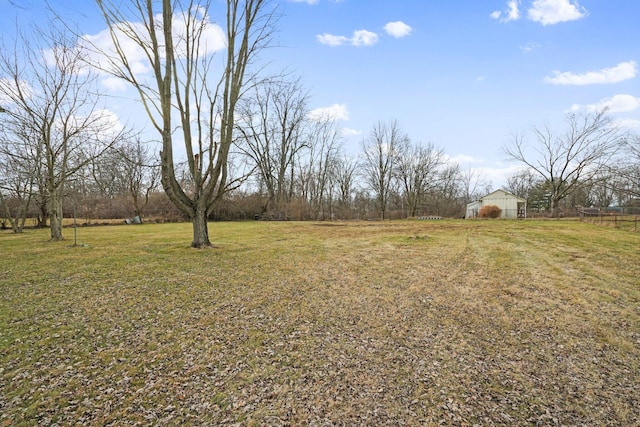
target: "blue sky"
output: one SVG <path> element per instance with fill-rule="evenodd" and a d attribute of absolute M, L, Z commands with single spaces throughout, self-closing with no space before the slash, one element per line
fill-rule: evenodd
<path fill-rule="evenodd" d="M 315 108 L 339 105 L 347 112 L 343 125 L 355 133 L 351 140 L 364 138 L 376 120 L 396 120 L 415 142 L 432 142 L 467 167 L 478 168 L 497 185 L 516 165 L 507 161 L 501 149 L 514 132 L 526 132 L 536 125 L 562 126 L 565 114 L 570 111 L 582 112 L 609 104 L 615 117 L 629 126 L 640 127 L 640 80 L 637 76 L 640 57 L 640 1 L 622 0 L 520 0 L 406 0 L 402 1 L 319 0 L 288 2 L 279 40 L 284 47 L 281 61 L 298 71 L 311 89 Z M 359 29 L 375 34 L 369 45 L 354 45 L 350 40 Z M 408 29 L 403 33 L 387 33 L 385 24 L 402 22 Z M 333 40 L 343 41 L 340 45 L 326 44 Z M 329 38 L 323 35 L 340 36 L 344 39 Z"/>
<path fill-rule="evenodd" d="M 535 125 L 548 125 L 562 129 L 565 113 L 584 112 L 608 105 L 615 120 L 640 132 L 640 80 L 638 76 L 640 57 L 640 0 L 279 0 L 283 14 L 273 41 L 278 46 L 263 53 L 274 69 L 286 69 L 301 78 L 311 95 L 311 108 L 331 111 L 345 129 L 347 151 L 357 153 L 360 143 L 377 121 L 396 120 L 413 141 L 436 144 L 465 168 L 475 168 L 498 187 L 517 165 L 507 161 L 501 149 L 514 132 L 527 132 Z M 92 36 L 104 29 L 91 1 L 49 0 L 53 7 L 69 20 L 77 20 L 81 31 Z M 3 32 L 9 32 L 17 15 L 20 22 L 44 20 L 43 0 L 0 0 L 5 12 L 0 18 Z"/>

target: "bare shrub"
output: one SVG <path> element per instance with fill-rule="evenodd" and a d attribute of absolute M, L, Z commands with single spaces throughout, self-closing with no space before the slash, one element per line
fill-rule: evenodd
<path fill-rule="evenodd" d="M 487 205 L 482 207 L 479 211 L 479 217 L 482 218 L 499 218 L 501 215 L 502 211 L 498 206 L 494 205 Z"/>

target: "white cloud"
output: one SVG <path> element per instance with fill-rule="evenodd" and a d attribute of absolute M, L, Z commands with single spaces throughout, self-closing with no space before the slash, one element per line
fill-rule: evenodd
<path fill-rule="evenodd" d="M 533 0 L 531 6 L 527 11 L 527 17 L 532 21 L 537 22 L 543 25 L 550 25 L 580 19 L 588 15 L 586 8 L 580 6 L 577 0 Z M 520 7 L 521 0 L 508 0 L 506 6 L 506 10 L 497 10 L 489 14 L 490 18 L 498 20 L 503 23 L 520 20 L 521 16 Z"/>
<path fill-rule="evenodd" d="M 371 46 L 376 44 L 378 40 L 378 36 L 376 33 L 365 30 L 355 30 L 351 38 L 344 36 L 330 34 L 326 33 L 315 36 L 320 43 L 331 46 L 340 46 L 346 44 L 358 47 L 363 46 Z"/>
<path fill-rule="evenodd" d="M 505 18 L 504 17 L 504 22 L 514 21 L 519 19 L 520 17 L 519 6 L 519 1 L 517 0 L 511 0 L 507 3 L 508 9 L 508 11 Z"/>
<path fill-rule="evenodd" d="M 579 5 L 577 0 L 534 0 L 531 8 L 528 9 L 528 18 L 543 25 L 550 25 L 580 19 L 584 17 L 588 14 L 587 10 Z"/>
<path fill-rule="evenodd" d="M 311 110 L 308 114 L 308 118 L 311 120 L 318 121 L 326 119 L 337 120 L 341 120 L 345 121 L 349 119 L 349 114 L 347 106 L 344 104 L 340 104 L 336 103 L 328 107 L 322 107 Z"/>
<path fill-rule="evenodd" d="M 463 154 L 459 154 L 455 156 L 450 156 L 445 154 L 445 158 L 448 163 L 456 163 L 461 165 L 474 164 L 484 163 L 486 159 L 471 156 Z"/>
<path fill-rule="evenodd" d="M 355 46 L 371 46 L 377 43 L 378 39 L 378 35 L 376 33 L 365 30 L 355 30 L 353 36 L 351 40 L 351 44 Z"/>
<path fill-rule="evenodd" d="M 520 13 L 519 6 L 520 0 L 509 0 L 507 3 L 507 11 L 502 11 L 498 10 L 491 13 L 490 16 L 492 19 L 496 19 L 504 23 L 517 20 L 520 18 Z"/>
<path fill-rule="evenodd" d="M 324 33 L 316 36 L 317 40 L 321 43 L 330 46 L 339 46 L 349 42 L 349 38 L 344 36 L 332 35 L 333 34 Z"/>
<path fill-rule="evenodd" d="M 123 92 L 127 90 L 130 86 L 130 84 L 122 79 L 117 77 L 110 76 L 102 79 L 101 83 L 105 88 L 111 92 Z"/>
<path fill-rule="evenodd" d="M 389 22 L 383 27 L 387 34 L 395 38 L 401 38 L 409 35 L 413 31 L 412 27 L 401 21 L 397 21 L 393 22 Z"/>
<path fill-rule="evenodd" d="M 589 72 L 581 74 L 575 74 L 571 72 L 564 72 L 554 71 L 552 77 L 546 77 L 545 82 L 553 84 L 570 85 L 582 85 L 597 84 L 614 83 L 633 78 L 637 75 L 637 64 L 634 60 L 620 63 L 614 67 L 607 68 L 597 71 Z"/>
<path fill-rule="evenodd" d="M 609 108 L 610 112 L 614 113 L 619 112 L 627 112 L 634 111 L 640 108 L 640 97 L 635 97 L 631 95 L 627 94 L 620 94 L 612 97 L 599 103 L 601 106 Z"/>
<path fill-rule="evenodd" d="M 375 45 L 379 40 L 379 34 L 363 29 L 354 31 L 351 37 L 340 35 L 336 35 L 328 33 L 319 34 L 316 37 L 319 43 L 334 47 L 348 44 L 356 47 L 369 46 Z M 384 27 L 385 32 L 389 35 L 395 38 L 400 38 L 408 36 L 413 30 L 413 28 L 401 21 L 388 22 Z"/>
<path fill-rule="evenodd" d="M 631 112 L 640 108 L 640 98 L 627 94 L 620 94 L 612 97 L 604 99 L 594 104 L 589 104 L 584 107 L 590 111 L 600 111 L 605 108 L 608 108 L 609 112 L 612 113 Z"/>

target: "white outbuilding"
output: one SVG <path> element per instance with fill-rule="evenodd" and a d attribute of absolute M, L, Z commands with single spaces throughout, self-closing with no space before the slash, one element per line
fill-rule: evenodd
<path fill-rule="evenodd" d="M 518 197 L 504 190 L 497 190 L 473 202 L 467 204 L 466 218 L 478 218 L 480 209 L 484 206 L 494 205 L 499 207 L 502 211 L 501 218 L 526 218 L 526 211 L 527 203 L 526 199 Z"/>

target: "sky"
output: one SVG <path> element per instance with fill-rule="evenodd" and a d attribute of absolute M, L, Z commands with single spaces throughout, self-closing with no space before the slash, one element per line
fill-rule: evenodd
<path fill-rule="evenodd" d="M 375 123 L 395 120 L 414 143 L 433 143 L 465 169 L 472 168 L 498 188 L 519 165 L 508 160 L 502 149 L 516 133 L 529 135 L 534 126 L 549 126 L 561 133 L 567 113 L 587 113 L 607 106 L 616 123 L 640 133 L 640 25 L 640 1 L 634 0 L 276 0 L 281 14 L 271 48 L 260 55 L 275 70 L 284 70 L 300 78 L 310 95 L 310 107 L 315 113 L 328 112 L 344 127 L 345 152 L 356 155 Z M 66 20 L 76 22 L 80 32 L 97 38 L 105 28 L 90 0 L 48 0 L 52 7 Z M 2 32 L 8 35 L 17 22 L 44 22 L 48 19 L 41 0 L 0 0 L 3 11 L 0 21 Z M 123 104 L 113 106 L 119 116 L 127 115 L 127 108 Z M 117 93 L 117 84 L 105 78 L 104 85 Z M 223 22 L 224 18 L 211 13 L 215 21 Z"/>

